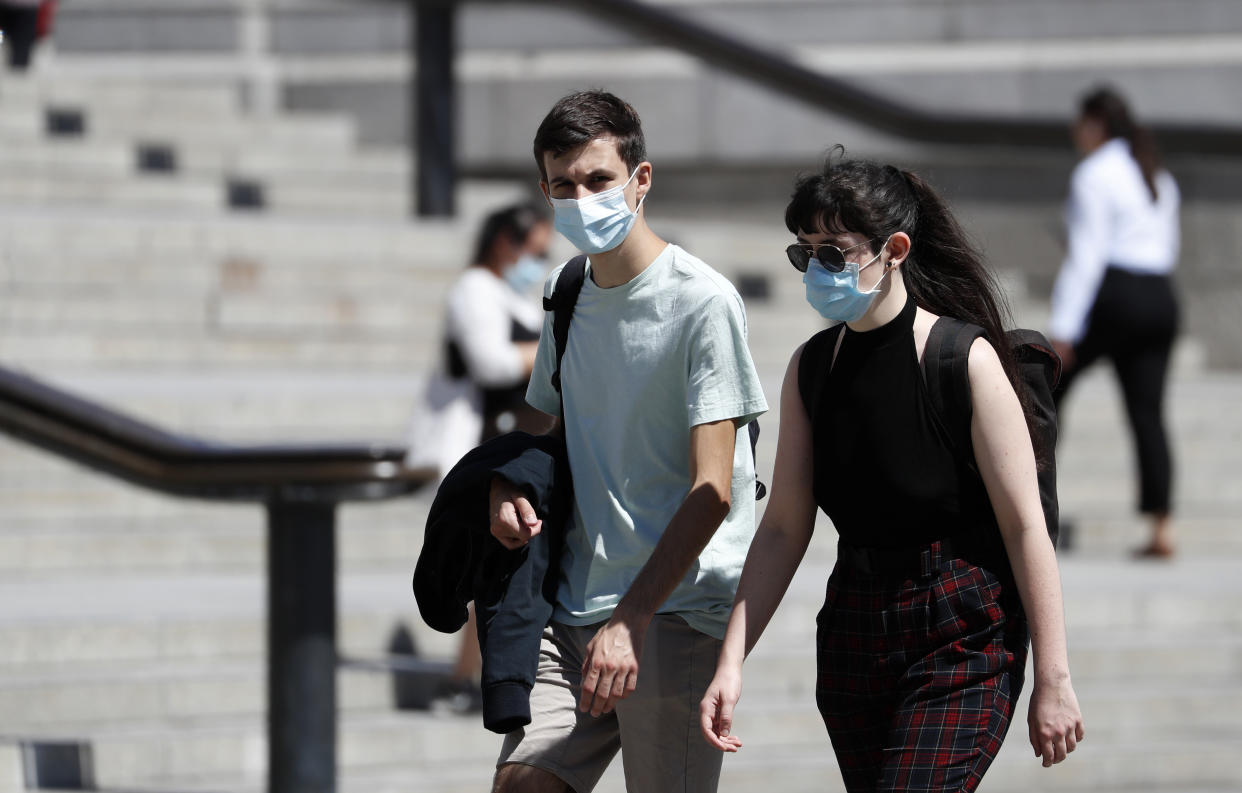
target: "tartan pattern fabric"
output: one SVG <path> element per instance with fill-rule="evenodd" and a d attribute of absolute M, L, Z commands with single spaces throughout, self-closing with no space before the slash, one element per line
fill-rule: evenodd
<path fill-rule="evenodd" d="M 825 604 L 817 619 L 817 703 L 828 730 L 847 789 L 852 793 L 864 791 L 974 791 L 1000 748 L 1023 683 L 1028 638 L 1025 619 L 1015 593 L 1006 591 L 993 573 L 957 558 L 939 559 L 939 543 L 934 543 L 926 574 L 909 577 L 865 574 L 839 561 L 828 582 Z"/>

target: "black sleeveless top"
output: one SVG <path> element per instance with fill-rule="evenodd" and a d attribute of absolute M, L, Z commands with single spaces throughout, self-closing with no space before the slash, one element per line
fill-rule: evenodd
<path fill-rule="evenodd" d="M 917 305 L 909 299 L 900 314 L 886 325 L 866 332 L 854 332 L 843 326 L 822 332 L 819 344 L 808 342 L 804 355 L 813 350 L 816 359 L 804 362 L 801 373 L 832 365 L 815 406 L 808 405 L 808 415 L 813 416 L 813 490 L 816 503 L 829 515 L 843 540 L 855 546 L 882 547 L 923 544 L 959 533 L 962 526 L 959 471 L 949 436 L 930 403 L 912 333 Z M 835 364 L 831 363 L 837 333 L 845 333 Z M 813 389 L 801 388 L 804 395 Z"/>

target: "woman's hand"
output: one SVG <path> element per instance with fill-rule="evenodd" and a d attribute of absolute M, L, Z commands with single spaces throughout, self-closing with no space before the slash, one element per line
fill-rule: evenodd
<path fill-rule="evenodd" d="M 1083 720 L 1077 699 L 1067 674 L 1058 681 L 1042 683 L 1037 681 L 1033 690 L 1028 713 L 1029 736 L 1036 756 L 1043 758 L 1043 767 L 1049 767 L 1064 760 L 1084 737 Z"/>
<path fill-rule="evenodd" d="M 707 741 L 719 750 L 726 752 L 737 752 L 742 746 L 742 742 L 738 737 L 731 734 L 733 711 L 741 692 L 741 672 L 740 667 L 735 668 L 727 664 L 723 664 L 718 667 L 714 678 L 708 687 L 700 705 L 700 719 L 702 731 Z"/>

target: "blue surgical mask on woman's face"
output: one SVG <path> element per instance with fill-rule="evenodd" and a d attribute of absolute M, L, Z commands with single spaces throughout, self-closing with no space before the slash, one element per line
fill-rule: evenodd
<path fill-rule="evenodd" d="M 865 264 L 847 261 L 842 272 L 830 272 L 815 258 L 811 258 L 803 278 L 808 303 L 823 317 L 830 320 L 848 322 L 855 321 L 864 315 L 877 295 L 886 272 L 871 290 L 864 292 L 859 289 L 859 276 L 861 271 L 881 258 L 883 245 L 880 252 Z"/>
<path fill-rule="evenodd" d="M 543 280 L 547 269 L 547 260 L 528 253 L 523 253 L 514 264 L 504 271 L 503 278 L 514 290 L 520 293 L 524 293 Z"/>
<path fill-rule="evenodd" d="M 614 249 L 624 241 L 636 220 L 638 210 L 646 196 L 641 199 L 634 210 L 629 209 L 624 192 L 637 173 L 637 167 L 624 184 L 581 199 L 568 199 L 548 198 L 554 210 L 554 227 L 579 250 L 588 254 L 602 253 Z"/>

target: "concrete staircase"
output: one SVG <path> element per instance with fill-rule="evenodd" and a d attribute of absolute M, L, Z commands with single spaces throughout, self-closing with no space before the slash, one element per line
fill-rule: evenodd
<path fill-rule="evenodd" d="M 95 81 L 52 76 L 25 79 L 7 76 L 0 84 L 0 165 L 6 176 L 0 184 L 0 200 L 26 204 L 103 204 L 114 208 L 211 210 L 259 204 L 281 213 L 332 213 L 335 217 L 400 218 L 408 214 L 409 163 L 403 152 L 358 152 L 353 120 L 341 115 L 256 117 L 242 113 L 235 88 L 225 83 L 159 88 L 136 82 L 111 85 L 95 94 Z"/>
<path fill-rule="evenodd" d="M 178 501 L 135 491 L 7 441 L 0 441 L 0 710 L 7 737 L 87 740 L 94 749 L 97 780 L 110 789 L 172 791 L 261 790 L 265 763 L 262 517 L 258 509 Z M 1170 402 L 1178 458 L 1182 556 L 1169 565 L 1129 563 L 1123 553 L 1142 536 L 1131 510 L 1128 450 L 1114 387 L 1103 370 L 1082 380 L 1060 457 L 1063 509 L 1079 521 L 1075 551 L 1062 556 L 1074 673 L 1088 721 L 1089 738 L 1070 764 L 1045 772 L 1027 753 L 1020 721 L 988 781 L 994 790 L 1223 791 L 1242 785 L 1233 759 L 1242 728 L 1242 625 L 1237 614 L 1239 543 L 1231 527 L 1241 505 L 1234 480 L 1242 425 L 1231 409 L 1242 396 L 1242 376 L 1205 370 L 1192 340 L 1181 348 Z M 419 358 L 353 359 L 377 341 L 369 335 L 342 344 L 342 358 L 324 360 L 320 351 L 280 358 L 234 359 L 208 334 L 197 348 L 162 333 L 149 348 L 169 347 L 166 358 L 51 358 L 55 380 L 175 427 L 232 438 L 391 437 L 400 430 L 412 398 Z M 825 522 L 776 620 L 750 662 L 737 728 L 748 746 L 727 761 L 722 790 L 745 791 L 773 783 L 789 791 L 839 789 L 834 761 L 813 705 L 812 623 L 833 556 L 833 531 Z M 471 717 L 393 710 L 391 680 L 376 673 L 344 668 L 340 675 L 342 791 L 485 790 L 498 742 Z M 397 502 L 344 507 L 341 514 L 340 644 L 346 658 L 383 655 L 397 629 L 412 630 L 425 656 L 448 657 L 456 641 L 423 628 L 408 592 L 427 496 Z M 751 342 L 766 390 L 774 404 L 788 354 L 819 325 L 802 302 L 798 280 L 772 257 L 785 236 L 757 226 L 673 220 L 681 242 L 734 276 L 758 270 L 771 276 L 771 300 L 749 302 Z M 73 335 L 107 347 L 127 324 L 84 320 Z M 22 364 L 40 374 L 44 332 L 27 320 L 7 324 L 30 335 Z M 769 477 L 779 416 L 765 417 L 760 466 Z M 399 290 L 408 273 L 396 267 L 375 268 L 376 291 Z M 400 237 L 424 249 L 443 231 L 407 227 Z M 307 298 L 291 277 L 282 293 L 285 307 Z M 213 221 L 212 233 L 238 234 L 252 223 Z M 1022 321 L 1038 325 L 1039 304 L 1020 300 Z M 618 767 L 599 789 L 623 790 Z M 16 278 L 5 304 L 19 305 L 24 295 Z M 104 291 L 93 302 L 102 309 L 113 299 Z"/>
<path fill-rule="evenodd" d="M 409 164 L 401 152 L 358 150 L 352 125 L 339 117 L 255 119 L 237 108 L 235 88 L 71 77 L 0 82 L 0 361 L 173 429 L 237 441 L 401 438 L 422 374 L 434 360 L 440 300 L 465 258 L 478 214 L 528 192 L 515 182 L 470 181 L 463 190 L 461 219 L 432 223 L 404 220 Z M 139 492 L 0 437 L 0 792 L 20 789 L 14 739 L 68 739 L 90 743 L 99 786 L 113 791 L 256 791 L 263 788 L 265 762 L 263 516 L 257 508 L 183 501 Z M 1062 556 L 1073 670 L 1088 723 L 1088 739 L 1070 763 L 1047 772 L 1028 754 L 1020 720 L 987 783 L 995 791 L 1222 791 L 1242 788 L 1235 756 L 1242 729 L 1242 634 L 1239 536 L 1242 375 L 1206 369 L 1201 342 L 1190 339 L 1179 350 L 1169 409 L 1177 453 L 1180 557 L 1170 564 L 1136 564 L 1123 557 L 1143 533 L 1132 513 L 1131 461 L 1115 390 L 1104 370 L 1082 379 L 1060 452 L 1062 511 L 1078 521 L 1074 550 Z M 823 519 L 812 548 L 774 622 L 750 661 L 737 726 L 747 748 L 727 760 L 721 790 L 837 790 L 835 762 L 813 704 L 813 621 L 834 553 L 832 528 Z M 347 666 L 340 671 L 340 767 L 344 792 L 486 790 L 499 740 L 472 718 L 395 710 L 389 677 Z M 667 200 L 650 205 L 655 227 L 731 277 L 764 276 L 771 297 L 748 299 L 751 347 L 774 409 L 790 352 L 819 327 L 780 251 L 787 242 L 776 203 L 750 203 L 743 197 L 707 207 Z M 456 642 L 421 625 L 408 587 L 430 495 L 340 509 L 339 637 L 344 658 L 382 656 L 402 627 L 412 632 L 425 657 L 448 657 Z M 1022 210 L 975 205 L 963 213 L 992 230 L 1024 226 Z M 261 181 L 267 206 L 258 212 L 228 207 L 229 184 Z M 142 147 L 172 147 L 179 169 L 171 173 L 136 168 Z M 1020 323 L 1041 328 L 1044 308 L 1013 276 Z M 769 482 L 780 409 L 764 418 L 759 467 Z M 47 137 L 48 110 L 80 113 L 83 134 Z M 619 768 L 612 768 L 599 790 L 622 791 Z"/>

